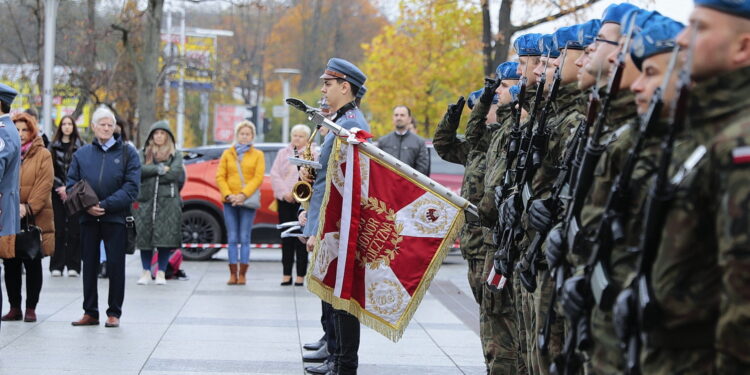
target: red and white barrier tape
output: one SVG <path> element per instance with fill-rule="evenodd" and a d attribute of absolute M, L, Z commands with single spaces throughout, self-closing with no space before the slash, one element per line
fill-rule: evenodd
<path fill-rule="evenodd" d="M 228 244 L 223 244 L 201 243 L 184 243 L 181 248 L 223 248 L 228 247 Z M 251 248 L 280 248 L 283 246 L 280 244 L 251 244 Z"/>

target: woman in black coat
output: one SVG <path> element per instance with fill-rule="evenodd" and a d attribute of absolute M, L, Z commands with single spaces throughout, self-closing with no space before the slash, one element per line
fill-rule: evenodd
<path fill-rule="evenodd" d="M 70 116 L 64 116 L 61 120 L 52 142 L 49 146 L 49 150 L 52 154 L 54 170 L 54 179 L 52 197 L 55 227 L 55 251 L 50 261 L 50 270 L 53 277 L 63 276 L 63 268 L 67 268 L 69 277 L 78 277 L 81 270 L 80 232 L 78 215 L 68 217 L 63 203 L 66 198 L 66 185 L 68 169 L 72 160 L 72 155 L 85 144 L 80 137 L 74 119 Z"/>

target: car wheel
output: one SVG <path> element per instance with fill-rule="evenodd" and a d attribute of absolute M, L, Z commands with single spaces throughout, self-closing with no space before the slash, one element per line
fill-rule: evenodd
<path fill-rule="evenodd" d="M 214 244 L 221 243 L 222 239 L 222 230 L 221 225 L 217 219 L 210 213 L 204 210 L 194 208 L 183 211 L 182 220 L 182 243 L 205 243 Z M 220 250 L 217 248 L 182 248 L 184 258 L 188 260 L 207 260 L 211 258 L 213 254 Z"/>

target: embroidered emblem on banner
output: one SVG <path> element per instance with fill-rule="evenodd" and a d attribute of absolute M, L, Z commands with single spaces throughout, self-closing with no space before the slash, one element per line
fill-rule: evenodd
<path fill-rule="evenodd" d="M 369 211 L 367 215 L 363 215 L 363 219 L 360 225 L 359 236 L 357 240 L 357 246 L 359 250 L 356 255 L 356 259 L 360 266 L 372 269 L 376 269 L 383 265 L 387 267 L 390 266 L 390 262 L 397 256 L 399 248 L 399 243 L 404 239 L 399 235 L 403 230 L 403 225 L 395 223 L 396 214 L 394 210 L 386 206 L 385 202 L 381 201 L 374 197 L 369 197 L 367 200 L 361 199 L 362 209 Z"/>
<path fill-rule="evenodd" d="M 375 282 L 370 285 L 367 290 L 367 305 L 380 314 L 384 316 L 388 316 L 401 312 L 404 306 L 405 294 L 401 286 L 397 282 L 386 279 L 381 281 Z"/>

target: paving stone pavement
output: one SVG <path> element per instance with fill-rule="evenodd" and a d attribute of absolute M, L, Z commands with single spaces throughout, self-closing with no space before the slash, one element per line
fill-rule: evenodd
<path fill-rule="evenodd" d="M 226 252 L 219 252 L 212 261 L 182 263 L 189 277 L 187 281 L 170 281 L 164 286 L 135 284 L 141 272 L 139 254 L 127 258 L 125 301 L 120 328 L 90 327 L 72 327 L 69 323 L 82 315 L 82 282 L 80 278 L 50 277 L 47 258 L 44 262 L 44 283 L 37 311 L 38 323 L 3 322 L 0 334 L 0 374 L 106 374 L 110 375 L 141 374 L 155 375 L 196 374 L 304 374 L 301 343 L 317 340 L 322 334 L 320 323 L 320 300 L 303 287 L 281 286 L 280 249 L 253 249 L 247 286 L 226 286 L 227 273 Z M 458 255 L 452 254 L 447 259 L 401 340 L 396 344 L 366 327 L 362 327 L 359 374 L 485 374 L 478 332 L 478 309 L 471 296 L 466 277 L 466 264 Z M 99 280 L 100 311 L 106 310 L 107 280 Z M 3 285 L 3 314 L 8 310 L 7 294 Z"/>

